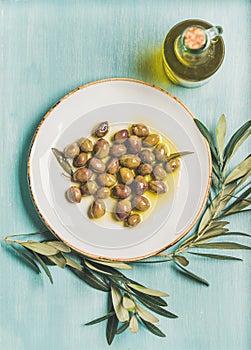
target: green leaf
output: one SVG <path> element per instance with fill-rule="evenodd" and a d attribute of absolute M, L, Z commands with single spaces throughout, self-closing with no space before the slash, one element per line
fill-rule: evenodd
<path fill-rule="evenodd" d="M 80 264 L 71 258 L 65 255 L 63 255 L 66 261 L 66 265 L 70 266 L 71 267 L 80 271 L 84 270 L 82 269 L 84 268 L 80 265 L 82 264 Z"/>
<path fill-rule="evenodd" d="M 222 162 L 223 156 L 224 143 L 226 131 L 226 119 L 224 114 L 222 114 L 218 122 L 218 124 L 216 128 L 216 137 L 219 153 L 219 155 Z"/>
<path fill-rule="evenodd" d="M 132 333 L 137 333 L 138 331 L 138 321 L 136 315 L 133 315 L 130 320 L 129 327 L 129 328 Z"/>
<path fill-rule="evenodd" d="M 41 272 L 38 266 L 34 260 L 29 256 L 25 253 L 19 248 L 11 244 L 11 248 L 15 250 L 25 261 L 36 273 L 40 273 Z"/>
<path fill-rule="evenodd" d="M 112 301 L 115 312 L 117 317 L 120 322 L 125 322 L 129 321 L 129 314 L 128 310 L 123 307 L 122 302 L 122 296 L 119 290 L 119 289 L 114 286 L 112 286 L 111 289 Z"/>
<path fill-rule="evenodd" d="M 196 241 L 195 243 L 197 246 L 197 243 L 202 243 L 206 242 L 215 238 L 229 236 L 243 236 L 250 237 L 250 235 L 246 233 L 237 232 L 217 230 L 218 231 L 211 231 L 206 234 L 204 234 L 202 235 L 200 240 Z"/>
<path fill-rule="evenodd" d="M 191 252 L 187 252 L 190 254 L 199 256 L 213 259 L 220 260 L 233 260 L 244 261 L 240 258 L 226 255 L 208 254 L 204 253 Z"/>
<path fill-rule="evenodd" d="M 106 338 L 109 345 L 111 344 L 116 334 L 117 330 L 118 322 L 118 320 L 115 313 L 114 315 L 109 318 L 107 323 L 106 332 Z"/>
<path fill-rule="evenodd" d="M 203 243 L 201 244 L 199 243 L 195 245 L 196 247 L 210 249 L 245 249 L 250 250 L 251 248 L 251 247 L 237 243 L 233 242 L 214 242 L 212 243 Z"/>
<path fill-rule="evenodd" d="M 168 162 L 169 161 L 176 158 L 186 155 L 192 154 L 195 152 L 186 151 L 182 151 L 184 152 L 178 152 L 170 154 L 167 158 Z"/>
<path fill-rule="evenodd" d="M 63 169 L 63 170 L 70 175 L 72 175 L 74 171 L 72 167 L 66 158 L 65 159 L 64 153 L 55 148 L 52 148 L 52 151 L 58 162 Z"/>
<path fill-rule="evenodd" d="M 187 266 L 189 263 L 189 261 L 183 256 L 179 255 L 175 255 L 174 258 L 176 260 L 183 266 Z"/>
<path fill-rule="evenodd" d="M 141 320 L 147 329 L 152 333 L 157 336 L 162 337 L 166 337 L 166 335 L 157 327 L 151 323 L 143 320 L 142 318 Z"/>
<path fill-rule="evenodd" d="M 48 259 L 61 268 L 65 268 L 66 264 L 66 260 L 65 260 L 64 256 L 63 256 L 59 253 L 55 255 L 48 256 Z"/>
<path fill-rule="evenodd" d="M 132 283 L 128 283 L 128 286 L 134 290 L 141 292 L 141 293 L 150 295 L 155 296 L 169 296 L 168 294 L 160 291 L 147 288 L 143 286 L 134 284 Z"/>
<path fill-rule="evenodd" d="M 115 312 L 109 312 L 109 313 L 103 316 L 93 320 L 94 321 L 91 321 L 85 324 L 85 326 L 93 325 L 101 322 L 109 318 L 115 314 Z"/>
<path fill-rule="evenodd" d="M 225 185 L 241 178 L 247 174 L 251 169 L 251 156 L 250 156 L 247 158 L 233 169 L 230 173 L 225 180 Z"/>
<path fill-rule="evenodd" d="M 53 283 L 53 279 L 49 269 L 40 256 L 34 251 L 33 252 L 33 253 L 36 258 L 40 264 L 44 271 L 48 277 L 52 285 Z"/>
<path fill-rule="evenodd" d="M 58 250 L 62 252 L 69 253 L 71 252 L 71 249 L 64 243 L 60 241 L 46 241 L 46 244 L 50 245 L 51 246 L 52 246 Z"/>
<path fill-rule="evenodd" d="M 85 259 L 84 262 L 85 265 L 92 270 L 96 271 L 103 274 L 111 275 L 112 274 L 96 267 L 89 262 L 87 262 L 89 261 Z"/>
<path fill-rule="evenodd" d="M 165 300 L 160 297 L 147 295 L 148 294 L 144 294 L 135 290 L 134 293 L 146 302 L 156 305 L 162 306 L 166 306 L 168 305 Z"/>
<path fill-rule="evenodd" d="M 201 132 L 202 134 L 206 139 L 208 143 L 213 157 L 218 161 L 219 159 L 217 152 L 215 148 L 212 136 L 208 130 L 203 123 L 198 120 L 199 119 L 194 119 L 195 122 L 197 126 Z"/>
<path fill-rule="evenodd" d="M 183 270 L 181 271 L 183 272 L 189 277 L 194 280 L 207 286 L 209 286 L 209 284 L 206 280 L 202 278 L 190 271 L 186 269 L 180 265 L 176 263 L 177 268 L 178 267 L 177 271 Z"/>
<path fill-rule="evenodd" d="M 230 158 L 232 155 L 236 145 L 249 128 L 251 125 L 251 121 L 248 121 L 238 129 L 231 138 L 225 148 L 224 153 L 224 167 Z"/>
<path fill-rule="evenodd" d="M 21 243 L 22 245 L 23 246 L 34 252 L 38 253 L 42 255 L 48 256 L 57 254 L 60 251 L 54 247 L 49 245 L 44 242 L 26 241 L 28 242 L 23 242 Z"/>
<path fill-rule="evenodd" d="M 96 262 L 93 261 L 95 260 L 86 259 L 85 257 L 84 262 L 84 263 L 87 262 L 92 265 L 93 269 L 95 268 L 100 271 L 99 272 L 103 274 L 107 274 L 115 276 L 118 276 L 122 278 L 125 276 L 119 271 L 110 266 L 102 265 Z"/>
<path fill-rule="evenodd" d="M 108 266 L 118 269 L 120 269 L 129 270 L 133 268 L 129 265 L 121 262 L 112 262 L 99 260 L 89 259 L 87 259 L 94 262 L 98 264 L 105 265 L 103 266 Z"/>
<path fill-rule="evenodd" d="M 139 315 L 141 319 L 145 319 L 144 320 L 152 323 L 156 323 L 160 320 L 151 313 L 139 305 L 137 303 L 136 307 L 136 311 L 138 315 Z"/>
<path fill-rule="evenodd" d="M 117 335 L 123 333 L 129 326 L 129 322 L 125 322 L 119 329 L 117 329 L 116 333 Z"/>
<path fill-rule="evenodd" d="M 233 151 L 232 152 L 232 157 L 235 154 L 238 149 L 242 144 L 251 134 L 251 130 L 248 130 L 240 139 L 236 144 L 234 147 Z"/>
<path fill-rule="evenodd" d="M 133 300 L 126 295 L 124 295 L 123 298 L 122 303 L 123 307 L 129 311 L 133 311 L 135 308 L 135 304 Z"/>
<path fill-rule="evenodd" d="M 178 316 L 172 313 L 171 312 L 160 307 L 159 306 L 149 302 L 148 300 L 146 303 L 146 300 L 138 296 L 135 297 L 144 305 L 151 310 L 160 315 L 169 318 L 178 318 Z"/>
<path fill-rule="evenodd" d="M 82 280 L 88 284 L 92 287 L 96 289 L 101 291 L 108 292 L 110 289 L 108 285 L 104 282 L 105 281 L 88 270 L 80 271 L 76 269 L 70 268 L 73 273 L 75 274 Z"/>

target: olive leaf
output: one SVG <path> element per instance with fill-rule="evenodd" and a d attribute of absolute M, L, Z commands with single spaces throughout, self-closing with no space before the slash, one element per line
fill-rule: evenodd
<path fill-rule="evenodd" d="M 38 266 L 34 260 L 21 249 L 17 247 L 12 244 L 9 246 L 16 251 L 19 255 L 20 256 L 24 259 L 29 266 L 33 268 L 33 269 L 36 273 L 40 273 L 41 272 Z"/>
<path fill-rule="evenodd" d="M 85 265 L 92 270 L 105 274 L 111 275 L 112 273 L 107 272 L 96 267 L 89 262 L 85 259 L 84 262 Z"/>
<path fill-rule="evenodd" d="M 58 162 L 66 173 L 68 173 L 71 177 L 74 172 L 74 170 L 73 168 L 67 159 L 65 158 L 64 153 L 55 148 L 52 148 L 52 151 Z"/>
<path fill-rule="evenodd" d="M 168 296 L 168 294 L 157 290 L 152 290 L 154 289 L 147 288 L 143 286 L 131 283 L 128 283 L 128 286 L 134 290 L 141 292 L 141 293 L 150 295 L 155 296 Z"/>
<path fill-rule="evenodd" d="M 130 320 L 129 327 L 129 328 L 132 333 L 137 333 L 138 331 L 138 321 L 136 315 L 133 315 Z"/>
<path fill-rule="evenodd" d="M 160 297 L 154 296 L 149 295 L 141 293 L 141 292 L 134 290 L 134 292 L 137 299 L 139 297 L 147 303 L 148 301 L 148 303 L 160 306 L 166 306 L 168 305 L 164 299 Z"/>
<path fill-rule="evenodd" d="M 218 122 L 216 129 L 216 137 L 218 148 L 220 158 L 221 162 L 223 159 L 223 155 L 224 143 L 226 131 L 226 119 L 224 114 L 222 114 Z"/>
<path fill-rule="evenodd" d="M 155 304 L 145 300 L 145 299 L 137 295 L 136 298 L 144 305 L 151 310 L 160 315 L 169 318 L 178 318 L 178 316 L 163 308 Z"/>
<path fill-rule="evenodd" d="M 34 251 L 32 252 L 35 257 L 40 264 L 44 271 L 48 277 L 52 285 L 53 283 L 53 279 L 49 269 L 40 256 Z"/>
<path fill-rule="evenodd" d="M 195 122 L 197 126 L 201 132 L 202 134 L 206 139 L 209 145 L 212 155 L 215 159 L 215 160 L 219 160 L 219 158 L 215 147 L 214 144 L 212 136 L 209 131 L 202 122 L 201 123 L 198 119 L 194 119 Z"/>
<path fill-rule="evenodd" d="M 43 255 L 48 256 L 57 254 L 59 251 L 58 249 L 50 245 L 49 245 L 45 242 L 40 242 L 30 241 L 26 241 L 28 242 L 23 242 L 21 243 L 22 245 L 30 250 Z"/>
<path fill-rule="evenodd" d="M 66 266 L 67 265 L 71 267 L 80 271 L 84 270 L 83 269 L 83 267 L 78 263 L 74 260 L 66 255 L 63 254 L 64 258 L 66 262 Z"/>
<path fill-rule="evenodd" d="M 133 311 L 135 309 L 135 305 L 134 301 L 130 298 L 128 296 L 124 295 L 123 298 L 122 303 L 123 307 L 129 311 Z"/>
<path fill-rule="evenodd" d="M 178 255 L 174 255 L 174 259 L 178 261 L 182 266 L 186 266 L 190 263 L 189 262 L 184 256 Z"/>
<path fill-rule="evenodd" d="M 89 259 L 87 260 L 93 261 L 97 263 L 97 262 L 102 265 L 107 266 L 113 267 L 119 269 L 129 270 L 133 268 L 129 265 L 125 263 L 119 262 L 106 261 L 98 260 L 98 261 L 93 259 Z"/>
<path fill-rule="evenodd" d="M 224 181 L 225 185 L 229 183 L 239 179 L 246 175 L 251 169 L 251 156 L 250 156 L 247 158 L 242 162 L 234 168 Z"/>
<path fill-rule="evenodd" d="M 251 130 L 249 130 L 244 134 L 243 135 L 235 145 L 233 149 L 231 157 L 232 156 L 235 154 L 238 149 L 242 144 L 251 134 Z"/>
<path fill-rule="evenodd" d="M 106 336 L 107 342 L 110 346 L 112 342 L 113 341 L 116 334 L 119 320 L 118 319 L 116 315 L 117 314 L 115 314 L 108 318 L 108 320 L 106 330 Z"/>
<path fill-rule="evenodd" d="M 112 286 L 111 289 L 112 301 L 115 312 L 117 317 L 120 322 L 125 322 L 129 321 L 129 314 L 128 310 L 123 307 L 122 302 L 122 296 L 119 290 L 119 289 L 114 286 Z"/>
<path fill-rule="evenodd" d="M 210 243 L 199 243 L 195 245 L 195 246 L 199 248 L 214 249 L 245 249 L 250 250 L 251 248 L 251 247 L 237 243 L 233 242 L 214 242 Z"/>
<path fill-rule="evenodd" d="M 95 289 L 105 292 L 109 292 L 110 290 L 110 288 L 103 279 L 97 276 L 88 270 L 80 271 L 78 269 L 70 268 L 73 273 L 75 274 L 82 280 L 88 284 Z"/>
<path fill-rule="evenodd" d="M 87 326 L 96 324 L 104 321 L 105 320 L 106 320 L 115 314 L 115 312 L 111 311 L 113 312 L 110 312 L 103 316 L 93 320 L 94 321 L 87 322 L 89 323 L 83 324 Z"/>
<path fill-rule="evenodd" d="M 142 319 L 141 320 L 142 322 L 147 329 L 152 333 L 160 337 L 166 337 L 166 335 L 156 326 L 151 323 L 146 321 Z"/>
<path fill-rule="evenodd" d="M 211 254 L 202 253 L 194 252 L 187 252 L 190 254 L 199 256 L 213 259 L 220 260 L 234 260 L 243 261 L 242 259 L 237 257 L 225 255 Z"/>
<path fill-rule="evenodd" d="M 46 241 L 46 244 L 52 246 L 61 252 L 70 253 L 71 251 L 70 247 L 69 247 L 64 243 L 60 241 L 55 241 L 56 240 L 52 241 Z"/>
<path fill-rule="evenodd" d="M 156 323 L 160 320 L 151 313 L 142 307 L 140 305 L 136 304 L 136 311 L 138 315 L 139 315 L 141 319 L 145 319 L 144 320 L 152 323 Z"/>
<path fill-rule="evenodd" d="M 194 280 L 203 284 L 207 286 L 209 286 L 209 284 L 206 280 L 195 274 L 187 269 L 186 269 L 180 265 L 176 262 L 175 265 L 179 268 L 176 270 L 186 274 L 189 277 Z"/>
<path fill-rule="evenodd" d="M 125 322 L 121 327 L 117 329 L 116 333 L 117 335 L 123 333 L 129 326 L 129 322 Z"/>
<path fill-rule="evenodd" d="M 63 255 L 59 254 L 54 255 L 48 256 L 48 259 L 61 268 L 65 268 L 67 263 L 66 262 L 66 261 Z"/>

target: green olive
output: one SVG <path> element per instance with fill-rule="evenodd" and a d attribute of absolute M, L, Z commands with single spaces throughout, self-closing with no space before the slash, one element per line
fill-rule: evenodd
<path fill-rule="evenodd" d="M 114 156 L 115 157 L 120 157 L 126 154 L 127 150 L 126 146 L 122 143 L 123 144 L 117 143 L 119 144 L 114 144 L 110 149 L 110 155 Z"/>
<path fill-rule="evenodd" d="M 86 182 L 91 178 L 93 174 L 92 170 L 86 167 L 82 167 L 84 168 L 79 168 L 73 175 L 73 181 L 82 182 L 80 183 Z"/>
<path fill-rule="evenodd" d="M 141 164 L 137 169 L 137 173 L 140 175 L 144 176 L 150 174 L 151 174 L 151 173 L 153 169 L 151 165 L 146 163 L 145 164 Z"/>
<path fill-rule="evenodd" d="M 150 164 L 154 162 L 155 160 L 155 156 L 153 152 L 149 150 L 144 150 L 139 153 L 139 157 L 140 157 L 143 163 L 148 163 Z"/>
<path fill-rule="evenodd" d="M 89 156 L 85 153 L 83 152 L 81 153 L 77 156 L 74 158 L 73 164 L 75 167 L 79 167 L 83 166 L 87 163 L 88 157 Z"/>
<path fill-rule="evenodd" d="M 126 222 L 125 221 L 126 226 L 130 227 L 134 227 L 138 225 L 141 221 L 141 216 L 138 214 L 133 214 L 127 217 Z"/>
<path fill-rule="evenodd" d="M 107 168 L 106 169 L 107 173 L 114 174 L 116 174 L 118 172 L 120 164 L 119 166 L 119 159 L 115 157 L 116 158 L 111 158 L 107 164 Z"/>
<path fill-rule="evenodd" d="M 149 209 L 150 205 L 150 201 L 146 197 L 142 196 L 137 196 L 133 198 L 132 203 L 132 207 L 140 211 L 147 211 L 145 210 Z"/>
<path fill-rule="evenodd" d="M 121 157 L 120 162 L 121 165 L 128 168 L 133 169 L 137 168 L 140 164 L 141 160 L 137 155 L 132 154 L 128 154 Z"/>
<path fill-rule="evenodd" d="M 95 136 L 99 138 L 104 136 L 108 133 L 109 129 L 109 126 L 107 121 L 100 123 L 96 128 L 94 132 Z"/>
<path fill-rule="evenodd" d="M 81 192 L 83 196 L 88 196 L 92 195 L 97 191 L 98 187 L 95 181 L 87 181 L 87 182 L 81 185 L 80 188 Z"/>
<path fill-rule="evenodd" d="M 80 151 L 80 149 L 77 143 L 75 142 L 65 147 L 64 152 L 64 154 L 66 158 L 70 158 L 73 159 L 79 155 Z"/>
<path fill-rule="evenodd" d="M 106 214 L 106 209 L 105 202 L 101 199 L 96 199 L 91 205 L 90 209 L 90 213 L 91 217 L 96 219 L 101 217 Z"/>
<path fill-rule="evenodd" d="M 135 179 L 132 184 L 132 190 L 133 194 L 140 195 L 142 195 L 148 188 L 148 184 L 144 177 L 140 175 L 137 175 Z"/>
<path fill-rule="evenodd" d="M 162 165 L 158 164 L 153 167 L 153 175 L 156 180 L 161 180 L 166 179 L 164 178 L 168 175 L 167 174 L 165 170 Z"/>
<path fill-rule="evenodd" d="M 127 185 L 132 183 L 134 179 L 134 174 L 132 170 L 128 168 L 124 167 L 123 167 L 119 169 L 120 178 L 122 183 L 127 184 Z"/>
<path fill-rule="evenodd" d="M 112 196 L 115 198 L 120 199 L 124 199 L 128 197 L 131 193 L 131 188 L 128 186 L 124 184 L 119 184 L 115 186 L 112 191 Z"/>
<path fill-rule="evenodd" d="M 167 187 L 164 182 L 157 180 L 153 180 L 151 181 L 150 181 L 149 185 L 149 189 L 153 192 L 158 194 L 162 194 L 167 192 Z"/>
<path fill-rule="evenodd" d="M 72 203 L 80 203 L 82 197 L 80 189 L 76 186 L 72 186 L 67 190 L 66 195 L 67 199 Z"/>
<path fill-rule="evenodd" d="M 145 137 L 149 135 L 149 129 L 146 125 L 142 124 L 133 124 L 132 127 L 132 133 L 139 137 Z"/>
<path fill-rule="evenodd" d="M 117 181 L 115 176 L 111 174 L 105 173 L 98 175 L 97 180 L 100 185 L 106 187 L 111 187 L 115 185 Z"/>
<path fill-rule="evenodd" d="M 91 152 L 93 151 L 93 147 L 94 147 L 92 142 L 91 140 L 86 138 L 83 138 L 79 140 L 81 151 L 86 153 Z"/>
<path fill-rule="evenodd" d="M 174 159 L 173 159 L 169 161 L 165 164 L 166 171 L 169 173 L 173 172 L 178 168 L 180 167 L 180 160 L 176 158 Z"/>
<path fill-rule="evenodd" d="M 102 138 L 96 142 L 96 143 L 94 147 L 94 153 L 95 157 L 99 158 L 100 159 L 107 157 L 109 153 L 110 147 L 110 145 L 108 141 Z"/>
<path fill-rule="evenodd" d="M 124 143 L 129 136 L 129 133 L 127 129 L 123 129 L 119 131 L 114 134 L 114 142 L 119 143 Z"/>
<path fill-rule="evenodd" d="M 166 161 L 168 156 L 170 153 L 169 147 L 165 144 L 163 143 L 161 143 L 157 145 L 154 151 L 155 155 L 157 161 L 162 162 Z"/>
<path fill-rule="evenodd" d="M 156 146 L 160 140 L 160 138 L 158 134 L 150 134 L 145 138 L 144 138 L 143 142 L 143 146 L 146 147 L 150 147 L 148 148 Z"/>
<path fill-rule="evenodd" d="M 101 187 L 96 191 L 95 195 L 97 198 L 104 199 L 108 198 L 110 195 L 110 188 L 106 187 Z"/>
<path fill-rule="evenodd" d="M 142 145 L 142 141 L 141 140 L 138 136 L 134 135 L 133 135 L 128 138 L 126 143 L 127 147 L 129 153 L 133 154 L 137 154 L 141 149 Z"/>
<path fill-rule="evenodd" d="M 122 221 L 126 219 L 130 214 L 131 212 L 131 202 L 129 200 L 125 199 L 119 201 L 118 202 L 115 209 L 115 217 L 118 219 L 116 220 Z"/>
<path fill-rule="evenodd" d="M 91 158 L 89 162 L 89 166 L 94 172 L 98 173 L 102 173 L 104 172 L 106 167 L 105 163 L 101 160 L 97 158 L 93 157 L 94 158 Z"/>

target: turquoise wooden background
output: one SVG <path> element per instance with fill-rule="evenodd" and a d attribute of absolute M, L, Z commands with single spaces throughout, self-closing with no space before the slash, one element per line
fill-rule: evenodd
<path fill-rule="evenodd" d="M 29 145 L 35 129 L 45 112 L 61 97 L 75 87 L 91 81 L 111 77 L 127 77 L 145 80 L 163 87 L 181 99 L 195 115 L 210 127 L 214 127 L 219 116 L 224 112 L 228 121 L 228 135 L 250 117 L 250 29 L 251 7 L 249 0 L 209 1 L 199 0 L 90 1 L 0 0 L 0 119 L 1 180 L 0 189 L 1 199 L 0 226 L 1 238 L 8 234 L 31 232 L 43 227 L 30 199 L 26 177 L 26 162 Z M 122 350 L 150 349 L 191 350 L 247 350 L 251 347 L 250 328 L 250 277 L 248 263 L 250 259 L 247 252 L 239 252 L 238 256 L 243 257 L 245 262 L 222 262 L 193 259 L 191 268 L 212 283 L 209 288 L 198 285 L 176 273 L 169 265 L 137 266 L 129 275 L 142 282 L 170 293 L 169 308 L 180 316 L 177 320 L 161 319 L 160 326 L 167 335 L 165 339 L 157 338 L 143 329 L 136 335 L 130 333 L 116 338 L 111 348 Z M 52 268 L 55 284 L 51 286 L 45 276 L 36 275 L 2 244 L 0 248 L 0 348 L 4 350 L 43 350 L 108 349 L 105 340 L 105 329 L 103 324 L 87 328 L 82 327 L 83 323 L 104 313 L 106 308 L 106 295 L 90 288 L 66 271 Z M 186 89 L 175 86 L 168 82 L 162 70 L 160 52 L 162 41 L 167 31 L 176 23 L 187 18 L 200 18 L 223 26 L 226 46 L 226 57 L 222 67 L 215 77 L 206 85 L 197 89 Z M 231 219 L 231 228 L 248 232 L 251 217 L 237 216 Z M 246 143 L 242 152 L 237 154 L 234 160 L 246 155 L 251 144 Z"/>

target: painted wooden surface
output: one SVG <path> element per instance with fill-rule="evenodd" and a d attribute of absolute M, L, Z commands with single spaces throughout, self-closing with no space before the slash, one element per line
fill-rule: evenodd
<path fill-rule="evenodd" d="M 1 179 L 0 188 L 1 200 L 0 223 L 1 238 L 8 234 L 30 232 L 44 228 L 30 200 L 26 177 L 26 164 L 29 145 L 35 129 L 45 112 L 60 98 L 72 89 L 87 82 L 110 77 L 130 77 L 155 83 L 179 97 L 192 111 L 195 115 L 210 127 L 214 127 L 217 119 L 224 112 L 228 121 L 228 137 L 242 123 L 250 117 L 250 24 L 251 6 L 248 0 L 199 1 L 195 0 L 94 1 L 0 0 L 0 121 Z M 243 257 L 245 262 L 222 262 L 194 259 L 190 268 L 210 281 L 210 288 L 201 286 L 179 275 L 169 265 L 137 266 L 129 275 L 137 280 L 170 293 L 169 308 L 180 316 L 177 320 L 161 319 L 160 326 L 167 335 L 165 339 L 157 338 L 141 328 L 139 335 L 128 333 L 116 338 L 111 348 L 122 350 L 150 349 L 195 350 L 247 350 L 251 347 L 250 328 L 250 277 L 248 263 L 250 259 L 247 252 L 239 252 L 238 256 Z M 104 313 L 106 309 L 106 295 L 90 288 L 66 272 L 53 267 L 54 285 L 50 285 L 45 276 L 36 275 L 2 244 L 0 250 L 0 348 L 4 350 L 43 350 L 108 349 L 105 340 L 105 329 L 103 324 L 85 329 L 82 324 Z M 223 26 L 226 54 L 223 66 L 208 84 L 197 89 L 186 89 L 169 84 L 162 70 L 160 52 L 162 41 L 167 31 L 176 23 L 187 18 L 200 18 Z M 251 217 L 237 216 L 230 219 L 233 230 L 248 231 Z M 246 144 L 233 160 L 246 156 L 251 143 Z"/>

